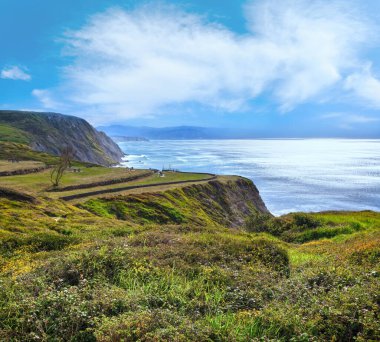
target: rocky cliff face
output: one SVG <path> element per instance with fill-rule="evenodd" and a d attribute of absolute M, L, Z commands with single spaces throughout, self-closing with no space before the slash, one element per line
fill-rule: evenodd
<path fill-rule="evenodd" d="M 248 179 L 237 177 L 231 180 L 225 181 L 216 180 L 206 183 L 191 185 L 172 190 L 134 195 L 123 195 L 110 198 L 102 198 L 90 200 L 80 206 L 100 216 L 112 217 L 141 224 L 180 224 L 193 223 L 203 226 L 220 225 L 226 227 L 238 227 L 243 225 L 246 217 L 254 212 L 269 213 L 255 185 Z"/>
<path fill-rule="evenodd" d="M 98 131 L 94 128 L 86 121 L 77 117 L 53 113 L 44 113 L 13 111 L 0 111 L 0 124 L 8 125 L 21 131 L 26 135 L 29 144 L 34 150 L 49 153 L 55 155 L 59 155 L 61 149 L 65 146 L 73 147 L 74 155 L 74 159 L 87 162 L 103 165 L 108 165 L 118 163 L 124 154 L 116 143 L 104 133 Z"/>
<path fill-rule="evenodd" d="M 223 225 L 235 227 L 243 225 L 246 218 L 254 212 L 269 213 L 261 197 L 257 188 L 251 180 L 239 176 L 236 180 L 224 182 L 214 181 L 204 184 L 196 185 L 183 189 L 184 193 L 192 197 L 198 201 L 210 217 L 214 217 L 215 221 Z"/>

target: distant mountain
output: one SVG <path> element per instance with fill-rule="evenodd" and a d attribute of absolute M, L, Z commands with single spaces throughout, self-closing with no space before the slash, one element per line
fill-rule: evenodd
<path fill-rule="evenodd" d="M 119 143 L 119 142 L 136 141 L 149 141 L 149 139 L 142 137 L 123 136 L 112 136 L 112 138 L 115 142 Z"/>
<path fill-rule="evenodd" d="M 96 128 L 112 136 L 136 136 L 154 140 L 163 140 L 170 139 L 174 140 L 211 139 L 220 139 L 237 138 L 239 133 L 224 129 L 190 126 L 163 127 L 163 128 L 146 127 L 146 126 L 139 127 L 119 125 L 112 125 L 110 126 L 102 126 Z"/>
<path fill-rule="evenodd" d="M 47 113 L 19 111 L 0 110 L 0 141 L 17 143 L 30 146 L 33 150 L 47 153 L 55 155 L 59 155 L 61 149 L 65 146 L 71 146 L 74 152 L 74 159 L 81 161 L 104 165 L 108 165 L 116 163 L 120 161 L 124 154 L 116 143 L 103 132 L 99 132 L 86 121 L 80 118 L 56 113 Z"/>

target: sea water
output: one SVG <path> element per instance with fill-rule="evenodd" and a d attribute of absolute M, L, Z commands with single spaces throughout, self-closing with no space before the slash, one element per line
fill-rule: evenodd
<path fill-rule="evenodd" d="M 256 185 L 269 210 L 276 215 L 298 211 L 351 210 L 373 210 L 380 211 L 380 140 L 304 139 L 281 139 L 277 140 L 160 140 L 129 142 L 119 143 L 126 155 L 123 164 L 137 168 L 169 168 L 187 171 L 207 172 L 224 175 L 240 175 L 251 179 Z"/>

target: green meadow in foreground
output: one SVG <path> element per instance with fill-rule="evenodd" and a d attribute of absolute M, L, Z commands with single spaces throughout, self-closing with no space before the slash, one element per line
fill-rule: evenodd
<path fill-rule="evenodd" d="M 0 341 L 271 341 L 380 341 L 379 309 L 380 301 L 380 212 L 331 212 L 311 214 L 290 214 L 277 218 L 252 210 L 240 227 L 230 228 L 229 219 L 235 215 L 227 205 L 224 188 L 235 189 L 237 180 L 232 179 L 210 185 L 193 185 L 187 188 L 172 189 L 157 193 L 90 199 L 75 205 L 44 196 L 24 196 L 21 192 L 0 197 Z M 250 186 L 248 180 L 241 186 Z"/>

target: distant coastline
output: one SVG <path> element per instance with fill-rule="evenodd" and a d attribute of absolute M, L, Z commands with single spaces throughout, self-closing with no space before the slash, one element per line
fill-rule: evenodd
<path fill-rule="evenodd" d="M 140 137 L 126 136 L 111 136 L 112 139 L 117 143 L 122 142 L 139 141 L 144 141 L 146 142 L 150 140 L 144 137 Z"/>
<path fill-rule="evenodd" d="M 326 131 L 319 134 L 309 134 L 306 132 L 298 132 L 290 130 L 281 130 L 273 132 L 266 131 L 254 126 L 241 128 L 221 127 L 211 127 L 189 126 L 184 125 L 180 126 L 162 127 L 136 126 L 120 125 L 99 126 L 97 129 L 106 133 L 106 134 L 119 140 L 119 137 L 133 138 L 132 140 L 123 140 L 126 141 L 143 141 L 141 140 L 134 140 L 134 138 L 142 138 L 153 140 L 247 140 L 262 139 L 267 140 L 292 139 L 359 139 L 380 139 L 378 132 L 364 136 L 358 133 L 353 132 L 337 134 L 333 132 Z"/>

